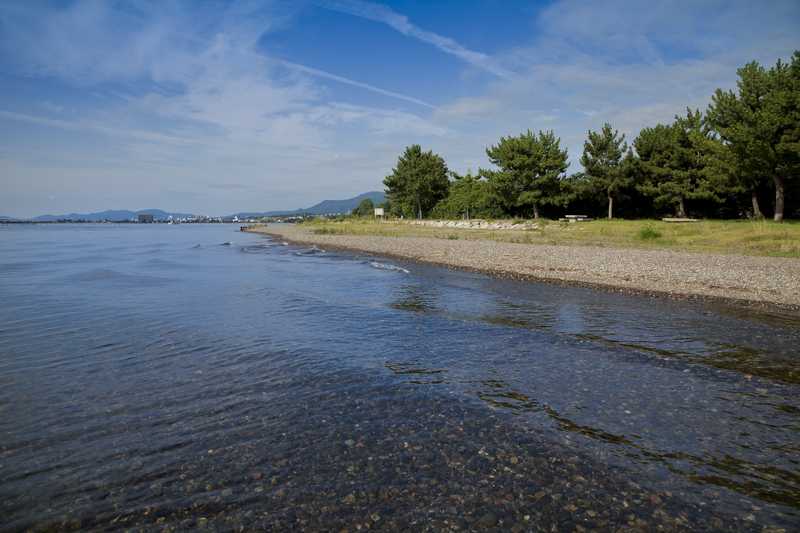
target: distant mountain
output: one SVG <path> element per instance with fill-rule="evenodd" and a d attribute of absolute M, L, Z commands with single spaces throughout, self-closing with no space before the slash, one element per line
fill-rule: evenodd
<path fill-rule="evenodd" d="M 14 221 L 18 221 L 19 219 L 11 217 L 5 216 L 0 215 L 0 222 L 5 221 L 9 221 L 13 222 Z"/>
<path fill-rule="evenodd" d="M 310 207 L 293 210 L 258 212 L 241 212 L 226 218 L 237 216 L 241 218 L 246 218 L 267 216 L 341 214 L 349 213 L 363 200 L 368 198 L 373 201 L 376 205 L 384 202 L 386 198 L 383 192 L 377 191 L 364 193 L 352 198 L 341 200 L 325 200 Z M 36 222 L 79 221 L 99 222 L 106 221 L 124 221 L 135 220 L 139 214 L 152 214 L 155 220 L 166 220 L 171 216 L 177 219 L 191 217 L 191 214 L 166 212 L 158 209 L 146 209 L 138 211 L 120 210 L 111 210 L 89 213 L 73 213 L 57 215 L 42 215 L 29 219 Z M 5 220 L 13 221 L 17 220 L 10 217 L 0 217 L 0 221 Z"/>
<path fill-rule="evenodd" d="M 385 202 L 385 193 L 378 191 L 372 191 L 357 196 L 353 198 L 342 200 L 325 200 L 303 211 L 309 214 L 315 214 L 348 213 L 358 206 L 360 202 L 366 199 L 370 199 L 376 205 Z"/>
<path fill-rule="evenodd" d="M 137 211 L 121 210 L 109 210 L 100 212 L 88 213 L 74 213 L 59 215 L 44 215 L 35 217 L 31 220 L 39 222 L 51 222 L 63 220 L 77 220 L 98 222 L 101 221 L 126 221 L 136 219 L 139 214 L 150 214 L 157 220 L 163 220 L 167 219 L 171 216 L 174 218 L 185 218 L 193 215 L 180 213 L 171 213 L 156 209 L 146 209 Z"/>
<path fill-rule="evenodd" d="M 382 203 L 386 200 L 384 193 L 379 191 L 371 191 L 352 198 L 341 200 L 325 200 L 307 208 L 285 211 L 251 212 L 236 213 L 239 218 L 250 218 L 268 216 L 277 216 L 298 215 L 345 214 L 351 212 L 359 203 L 365 199 L 370 199 L 376 205 Z"/>

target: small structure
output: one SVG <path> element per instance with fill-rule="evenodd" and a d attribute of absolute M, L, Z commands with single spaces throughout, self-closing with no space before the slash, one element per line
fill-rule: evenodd
<path fill-rule="evenodd" d="M 378 207 L 374 208 L 374 213 L 375 217 L 382 218 L 384 217 L 384 208 L 382 207 Z"/>
<path fill-rule="evenodd" d="M 698 219 L 682 217 L 666 217 L 661 219 L 663 222 L 672 223 L 688 223 L 699 222 L 700 220 Z"/>
<path fill-rule="evenodd" d="M 571 223 L 591 221 L 592 219 L 585 215 L 565 215 L 565 217 L 559 219 L 559 221 L 566 221 Z"/>
<path fill-rule="evenodd" d="M 139 223 L 153 223 L 154 221 L 154 216 L 151 214 L 138 214 L 137 219 Z"/>

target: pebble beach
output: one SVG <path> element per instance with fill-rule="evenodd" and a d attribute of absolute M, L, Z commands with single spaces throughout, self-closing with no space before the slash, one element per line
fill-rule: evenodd
<path fill-rule="evenodd" d="M 251 227 L 248 231 L 263 233 L 292 242 L 352 250 L 477 271 L 500 276 L 591 286 L 610 290 L 634 292 L 679 298 L 710 298 L 745 304 L 800 310 L 800 259 L 698 253 L 573 245 L 550 245 L 507 243 L 485 240 L 452 240 L 435 238 L 316 234 L 310 228 L 292 224 L 271 224 Z"/>

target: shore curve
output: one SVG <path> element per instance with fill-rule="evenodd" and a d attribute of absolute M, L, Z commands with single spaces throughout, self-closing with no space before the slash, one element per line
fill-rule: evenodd
<path fill-rule="evenodd" d="M 647 250 L 576 245 L 555 245 L 510 243 L 487 240 L 450 240 L 438 238 L 316 234 L 307 227 L 291 224 L 272 224 L 244 228 L 249 232 L 260 233 L 295 243 L 308 244 L 368 253 L 480 272 L 503 277 L 583 286 L 619 292 L 627 292 L 674 298 L 708 299 L 743 305 L 800 311 L 800 259 L 713 254 L 658 250 Z"/>

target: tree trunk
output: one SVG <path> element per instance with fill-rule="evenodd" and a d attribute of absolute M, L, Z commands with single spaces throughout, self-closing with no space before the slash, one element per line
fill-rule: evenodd
<path fill-rule="evenodd" d="M 421 204 L 419 198 L 417 198 L 418 215 L 418 219 L 422 220 L 422 213 Z"/>
<path fill-rule="evenodd" d="M 539 212 L 537 204 L 534 203 L 533 206 L 534 215 L 534 219 L 539 219 Z"/>
<path fill-rule="evenodd" d="M 775 191 L 776 195 L 775 200 L 775 204 L 774 221 L 778 222 L 782 222 L 784 217 L 784 179 L 778 176 L 774 176 Z"/>
<path fill-rule="evenodd" d="M 613 219 L 613 197 L 610 195 L 608 195 L 608 218 L 609 220 Z"/>
<path fill-rule="evenodd" d="M 678 211 L 677 216 L 680 218 L 686 218 L 685 204 L 684 199 L 685 198 L 681 197 L 679 199 Z"/>
<path fill-rule="evenodd" d="M 763 214 L 760 209 L 757 192 L 754 190 L 751 191 L 751 195 L 753 210 L 753 217 L 756 219 L 764 219 Z"/>

